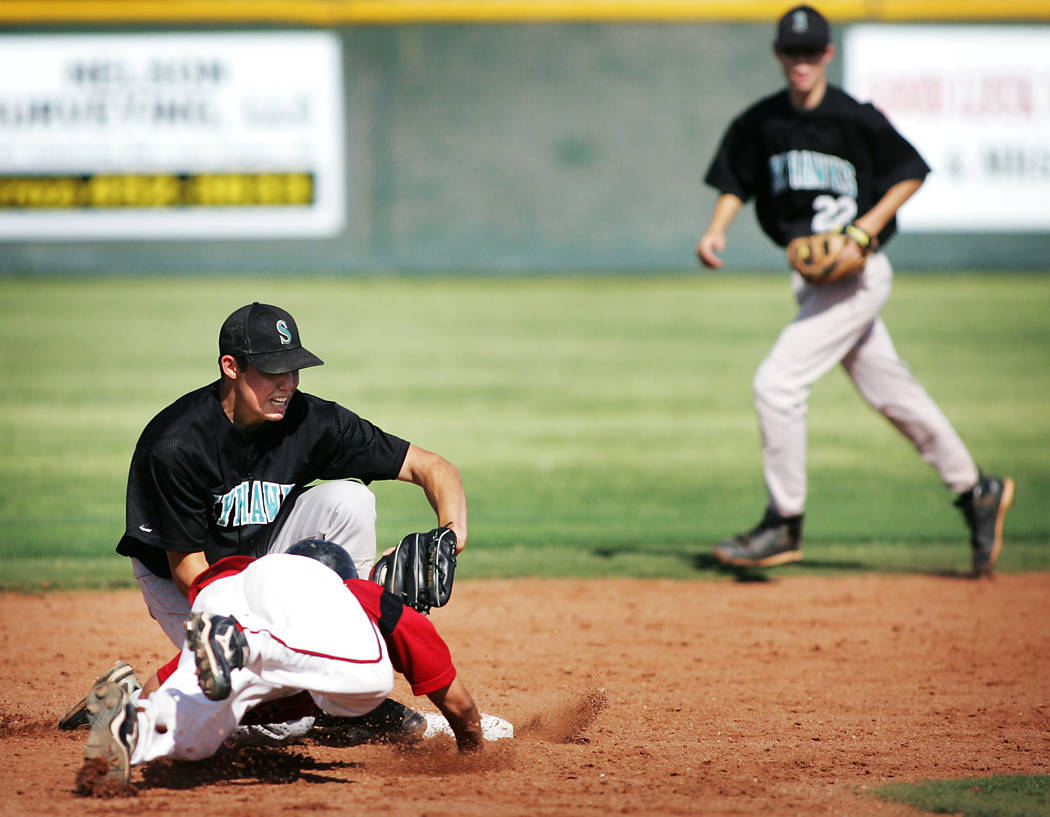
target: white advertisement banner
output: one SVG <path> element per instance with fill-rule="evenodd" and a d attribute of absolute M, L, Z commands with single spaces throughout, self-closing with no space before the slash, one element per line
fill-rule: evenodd
<path fill-rule="evenodd" d="M 1044 231 L 1050 228 L 1050 26 L 991 26 L 859 25 L 846 29 L 844 43 L 844 89 L 856 98 L 874 103 L 921 153 L 933 169 L 924 186 L 899 212 L 900 224 L 908 229 L 942 231 Z"/>
<path fill-rule="evenodd" d="M 269 32 L 90 35 L 0 35 L 0 240 L 315 237 L 336 234 L 345 222 L 342 67 L 339 40 L 331 32 Z"/>

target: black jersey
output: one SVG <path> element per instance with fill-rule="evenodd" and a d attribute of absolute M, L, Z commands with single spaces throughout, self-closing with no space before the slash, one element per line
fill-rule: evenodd
<path fill-rule="evenodd" d="M 892 185 L 908 179 L 924 179 L 930 169 L 914 147 L 898 133 L 881 112 L 869 104 L 859 103 L 840 89 L 829 85 L 822 102 L 813 110 L 798 110 L 791 105 L 787 89 L 756 102 L 730 124 L 704 180 L 723 193 L 734 194 L 746 202 L 755 198 L 757 219 L 764 232 L 777 244 L 786 245 L 792 238 L 846 225 L 873 207 Z M 892 218 L 878 237 L 883 246 L 896 230 L 896 221 Z"/>
<path fill-rule="evenodd" d="M 185 395 L 157 415 L 143 430 L 134 452 L 128 478 L 125 532 L 116 549 L 119 554 L 139 558 L 156 576 L 171 577 L 165 551 L 190 552 L 203 551 L 209 563 L 233 554 L 258 556 L 265 552 L 296 495 L 314 480 L 355 478 L 367 483 L 375 479 L 395 479 L 400 472 L 410 443 L 387 433 L 342 406 L 296 390 L 283 418 L 246 431 L 230 422 L 220 402 L 218 381 Z"/>

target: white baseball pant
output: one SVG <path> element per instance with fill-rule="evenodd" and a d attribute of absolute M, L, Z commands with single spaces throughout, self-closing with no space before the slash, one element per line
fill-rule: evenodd
<path fill-rule="evenodd" d="M 800 309 L 794 320 L 784 328 L 754 377 L 753 387 L 762 438 L 765 480 L 771 509 L 786 517 L 803 513 L 806 499 L 807 401 L 814 383 L 840 362 L 863 398 L 910 440 L 926 462 L 936 469 L 945 485 L 955 493 L 970 489 L 978 479 L 978 467 L 950 422 L 901 359 L 879 314 L 889 297 L 892 285 L 892 268 L 885 254 L 873 254 L 860 275 L 826 287 L 807 284 L 796 272 L 791 281 Z"/>
<path fill-rule="evenodd" d="M 245 712 L 260 703 L 306 691 L 327 713 L 355 717 L 371 711 L 389 695 L 393 686 L 393 671 L 383 637 L 336 573 L 311 558 L 276 553 L 258 559 L 239 574 L 213 582 L 200 592 L 192 608 L 196 612 L 233 616 L 242 626 L 250 650 L 244 667 L 231 672 L 232 692 L 226 700 L 212 702 L 200 690 L 193 653 L 184 646 L 176 671 L 150 697 L 134 699 L 138 713 L 139 738 L 130 759 L 135 765 L 160 757 L 195 761 L 212 755 L 236 727 Z"/>

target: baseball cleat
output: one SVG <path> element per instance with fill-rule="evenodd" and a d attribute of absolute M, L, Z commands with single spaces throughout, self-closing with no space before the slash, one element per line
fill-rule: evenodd
<path fill-rule="evenodd" d="M 347 745 L 366 743 L 395 743 L 402 744 L 415 743 L 423 739 L 428 727 L 424 715 L 392 699 L 388 698 L 372 711 L 362 716 L 353 717 L 337 716 L 322 712 L 316 718 L 314 725 L 328 740 Z"/>
<path fill-rule="evenodd" d="M 101 758 L 108 766 L 104 778 L 115 781 L 130 782 L 130 759 L 138 738 L 138 726 L 136 710 L 127 693 L 119 684 L 107 680 L 97 684 L 87 696 L 86 709 L 91 726 L 84 754 L 85 761 Z"/>
<path fill-rule="evenodd" d="M 721 563 L 737 567 L 770 567 L 802 560 L 801 542 L 802 515 L 786 518 L 768 509 L 761 522 L 752 530 L 721 542 L 714 547 L 714 555 Z"/>
<path fill-rule="evenodd" d="M 116 661 L 113 667 L 96 679 L 93 688 L 102 683 L 108 682 L 117 683 L 129 696 L 141 688 L 133 669 L 130 665 L 122 661 Z M 66 714 L 59 720 L 58 727 L 63 730 L 72 730 L 90 727 L 90 721 L 87 710 L 88 696 L 85 696 L 68 710 Z"/>
<path fill-rule="evenodd" d="M 244 666 L 248 653 L 247 641 L 234 617 L 197 613 L 192 613 L 186 624 L 187 636 L 187 646 L 195 653 L 198 681 L 201 689 L 207 698 L 217 701 L 226 699 L 232 691 L 231 674 L 233 670 Z"/>
<path fill-rule="evenodd" d="M 982 474 L 973 488 L 969 491 L 959 495 L 954 504 L 960 509 L 971 532 L 972 564 L 975 577 L 991 574 L 1002 549 L 1004 518 L 1013 502 L 1016 483 L 1010 478 L 991 477 Z"/>

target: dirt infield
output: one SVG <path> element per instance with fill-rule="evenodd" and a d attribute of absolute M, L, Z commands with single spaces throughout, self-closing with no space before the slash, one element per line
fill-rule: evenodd
<path fill-rule="evenodd" d="M 489 744 L 478 757 L 459 757 L 450 738 L 438 736 L 411 750 L 382 746 L 333 747 L 311 742 L 284 749 L 259 749 L 195 765 L 158 762 L 133 770 L 136 798 L 84 799 L 73 794 L 85 733 L 59 733 L 53 723 L 115 658 L 124 658 L 144 677 L 172 653 L 135 591 L 0 596 L 0 742 L 1 815 L 59 814 L 248 815 L 320 812 L 392 816 L 463 817 L 636 814 L 781 815 L 906 815 L 912 810 L 883 803 L 864 791 L 889 781 L 1050 772 L 1050 574 L 1028 574 L 979 581 L 923 576 L 901 577 L 781 578 L 765 583 L 606 580 L 594 581 L 524 580 L 459 582 L 451 605 L 433 614 L 482 710 L 514 722 L 516 738 Z M 401 685 L 396 696 L 407 703 L 412 695 Z"/>

